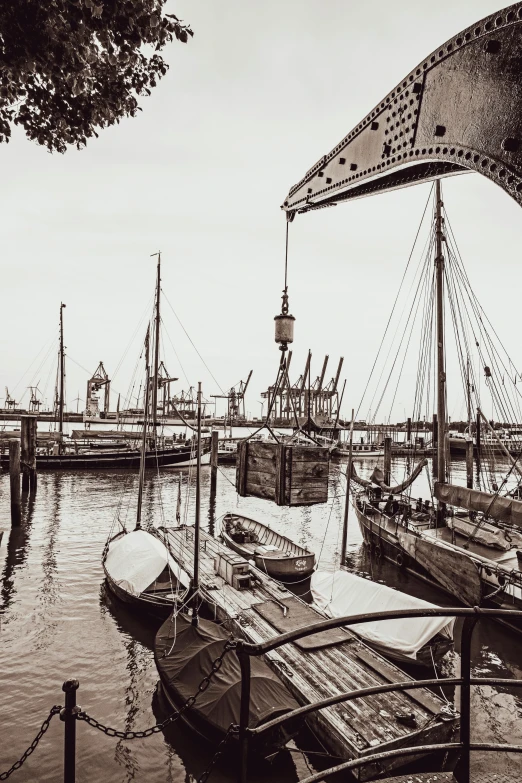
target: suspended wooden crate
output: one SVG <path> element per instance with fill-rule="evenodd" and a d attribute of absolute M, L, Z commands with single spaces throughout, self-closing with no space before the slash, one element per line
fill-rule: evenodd
<path fill-rule="evenodd" d="M 289 445 L 281 443 L 267 443 L 247 440 L 239 443 L 236 472 L 236 490 L 241 497 L 252 496 L 273 501 L 281 506 L 311 505 L 328 501 L 328 479 L 330 455 L 329 450 L 323 447 L 312 445 Z"/>

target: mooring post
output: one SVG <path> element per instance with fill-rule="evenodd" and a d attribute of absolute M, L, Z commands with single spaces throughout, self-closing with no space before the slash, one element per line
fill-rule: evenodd
<path fill-rule="evenodd" d="M 240 713 L 239 736 L 240 754 L 238 783 L 247 783 L 248 753 L 248 728 L 250 708 L 250 687 L 251 671 L 250 656 L 243 651 L 243 642 L 239 640 L 237 645 L 236 652 L 240 663 L 242 679 L 241 680 L 241 694 Z"/>
<path fill-rule="evenodd" d="M 28 492 L 30 484 L 29 463 L 29 448 L 30 430 L 31 418 L 28 416 L 21 416 L 21 436 L 20 440 L 21 446 L 21 455 L 20 459 L 21 463 L 22 479 L 22 492 Z"/>
<path fill-rule="evenodd" d="M 219 434 L 218 430 L 214 430 L 211 434 L 211 492 L 215 491 L 217 476 L 218 460 L 219 438 Z"/>
<path fill-rule="evenodd" d="M 69 679 L 63 683 L 62 689 L 65 694 L 65 705 L 60 712 L 60 718 L 64 723 L 64 783 L 75 783 L 75 762 L 76 740 L 76 725 L 77 715 L 81 708 L 76 705 L 76 692 L 79 686 L 78 680 L 74 679 Z"/>
<path fill-rule="evenodd" d="M 9 439 L 9 461 L 10 483 L 11 517 L 11 522 L 12 526 L 18 526 L 21 522 L 21 504 L 20 481 L 20 441 L 17 439 Z"/>
<path fill-rule="evenodd" d="M 388 436 L 384 438 L 384 483 L 390 486 L 391 476 L 391 461 L 392 441 L 391 437 Z"/>
<path fill-rule="evenodd" d="M 467 488 L 473 488 L 473 451 L 474 445 L 471 436 L 470 439 L 466 441 L 466 466 Z"/>
<path fill-rule="evenodd" d="M 30 493 L 34 495 L 36 493 L 37 485 L 36 451 L 37 441 L 37 419 L 35 416 L 30 419 L 28 453 L 29 475 L 29 485 Z"/>
<path fill-rule="evenodd" d="M 410 417 L 408 417 L 407 420 L 406 441 L 406 442 L 410 444 L 411 442 L 411 427 L 412 421 Z"/>

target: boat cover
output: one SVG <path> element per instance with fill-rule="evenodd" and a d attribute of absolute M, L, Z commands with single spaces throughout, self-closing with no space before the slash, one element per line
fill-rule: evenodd
<path fill-rule="evenodd" d="M 173 614 L 163 624 L 156 635 L 155 644 L 156 663 L 165 687 L 174 693 L 178 701 L 185 701 L 198 691 L 199 684 L 211 671 L 213 663 L 223 651 L 229 635 L 222 627 L 210 621 L 200 618 L 198 626 L 194 627 L 184 615 L 179 613 L 175 618 Z M 226 732 L 231 723 L 239 724 L 241 692 L 241 674 L 239 660 L 235 652 L 231 651 L 225 655 L 220 669 L 214 674 L 207 689 L 199 695 L 191 711 L 220 731 Z M 299 706 L 278 677 L 261 658 L 251 656 L 251 687 L 249 725 L 252 729 L 267 720 L 295 709 Z"/>
<path fill-rule="evenodd" d="M 404 609 L 420 609 L 437 608 L 433 604 L 348 572 L 344 570 L 334 572 L 316 571 L 311 578 L 311 591 L 315 605 L 329 617 L 338 617 L 366 613 Z M 348 627 L 366 641 L 380 650 L 409 659 L 416 660 L 417 652 L 438 633 L 452 639 L 455 618 L 441 617 L 419 617 L 379 621 L 352 625 Z"/>
<path fill-rule="evenodd" d="M 105 567 L 112 580 L 130 595 L 138 596 L 158 578 L 168 563 L 176 579 L 187 589 L 190 584 L 190 577 L 170 555 L 164 544 L 152 534 L 144 530 L 134 530 L 113 541 L 109 546 L 109 550 L 105 562 Z"/>
<path fill-rule="evenodd" d="M 448 517 L 446 521 L 448 528 L 453 529 L 458 533 L 472 539 L 478 543 L 499 550 L 507 551 L 514 547 L 518 548 L 522 548 L 522 533 L 512 530 L 507 530 L 498 526 L 490 524 L 481 519 L 479 523 L 475 522 L 455 516 L 456 517 Z"/>
<path fill-rule="evenodd" d="M 435 497 L 442 502 L 473 511 L 479 511 L 496 520 L 522 529 L 522 502 L 514 499 L 455 485 L 436 482 L 434 486 Z"/>

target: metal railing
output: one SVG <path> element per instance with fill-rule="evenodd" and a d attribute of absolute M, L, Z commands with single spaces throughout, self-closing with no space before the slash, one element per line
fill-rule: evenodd
<path fill-rule="evenodd" d="M 471 742 L 471 685 L 504 685 L 512 687 L 522 687 L 522 680 L 495 678 L 471 678 L 471 644 L 474 627 L 480 617 L 522 621 L 522 611 L 496 609 L 460 608 L 437 608 L 422 610 L 418 609 L 390 611 L 328 619 L 307 627 L 285 633 L 263 643 L 254 644 L 239 640 L 236 649 L 241 668 L 242 682 L 239 731 L 240 753 L 240 766 L 238 774 L 238 783 L 247 783 L 249 740 L 291 720 L 339 703 L 375 694 L 397 691 L 405 691 L 435 685 L 457 685 L 461 687 L 460 700 L 460 741 L 398 748 L 353 759 L 303 779 L 299 783 L 318 783 L 341 771 L 356 770 L 364 765 L 404 756 L 410 756 L 450 750 L 460 751 L 459 763 L 455 773 L 458 783 L 470 783 L 470 762 L 471 750 L 522 752 L 522 745 Z M 323 631 L 354 624 L 362 624 L 377 621 L 419 617 L 464 617 L 461 635 L 461 676 L 457 678 L 445 678 L 407 681 L 363 688 L 338 694 L 298 708 L 253 729 L 249 728 L 250 682 L 250 657 L 263 655 L 284 645 Z"/>

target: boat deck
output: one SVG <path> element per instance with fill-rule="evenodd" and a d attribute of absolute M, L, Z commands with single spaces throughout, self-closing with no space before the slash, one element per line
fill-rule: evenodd
<path fill-rule="evenodd" d="M 455 546 L 461 548 L 464 552 L 477 555 L 501 565 L 510 571 L 512 569 L 519 570 L 519 566 L 515 548 L 506 551 L 483 545 L 475 541 L 471 541 L 468 546 L 464 547 L 467 542 L 467 538 L 455 532 Z M 452 531 L 448 527 L 424 530 L 424 535 L 434 538 L 438 538 L 450 544 L 452 543 Z"/>
<path fill-rule="evenodd" d="M 442 721 L 444 702 L 425 688 L 412 691 L 373 695 L 326 708 L 309 716 L 309 723 L 330 753 L 344 760 L 399 746 L 449 741 L 455 726 L 455 720 Z M 338 628 L 333 636 L 317 635 L 317 643 L 286 645 L 268 654 L 266 659 L 300 704 L 307 704 L 341 692 L 411 679 L 403 672 L 364 644 L 348 631 Z M 292 593 L 262 572 L 252 567 L 250 572 L 255 576 L 254 588 L 237 590 L 214 572 L 214 559 L 220 551 L 230 552 L 219 542 L 201 530 L 200 575 L 202 597 L 205 602 L 232 633 L 256 644 L 274 638 L 279 632 L 306 625 L 325 618 L 310 607 L 301 605 Z M 167 529 L 167 541 L 173 555 L 192 576 L 194 529 L 190 527 Z M 361 781 L 383 771 L 378 766 L 368 765 L 361 770 Z M 398 716 L 414 715 L 415 726 L 406 725 Z M 291 608 L 299 603 L 299 611 L 294 615 Z M 310 615 L 305 621 L 301 615 L 304 610 Z"/>

